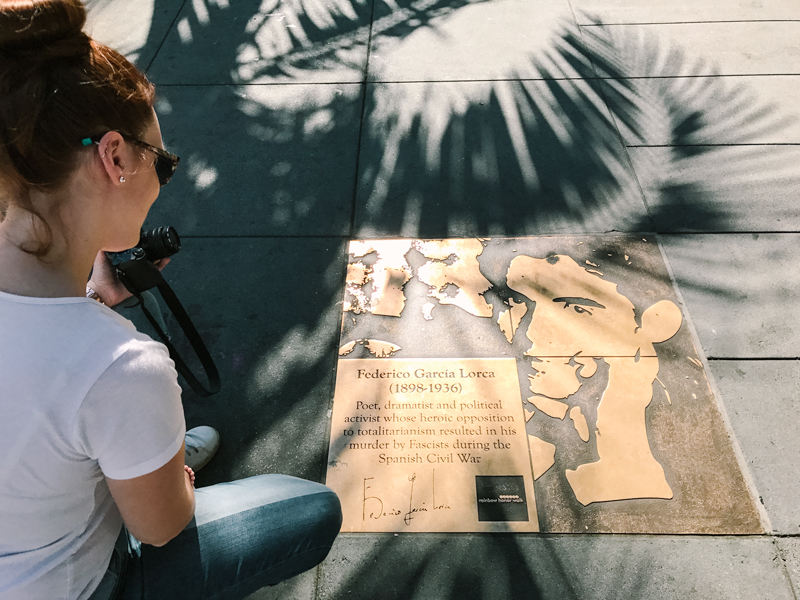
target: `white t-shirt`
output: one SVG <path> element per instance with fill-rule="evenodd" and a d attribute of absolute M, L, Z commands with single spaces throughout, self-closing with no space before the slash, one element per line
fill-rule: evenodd
<path fill-rule="evenodd" d="M 150 473 L 167 463 L 179 450 L 184 439 L 185 425 L 176 370 L 164 346 L 137 332 L 129 321 L 94 300 L 79 298 L 30 298 L 0 293 L 0 600 L 55 599 L 81 600 L 91 595 L 103 576 L 123 523 L 104 478 L 127 479 Z"/>

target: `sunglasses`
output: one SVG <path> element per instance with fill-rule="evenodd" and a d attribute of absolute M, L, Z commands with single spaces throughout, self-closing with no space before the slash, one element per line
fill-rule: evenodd
<path fill-rule="evenodd" d="M 120 132 L 117 132 L 128 142 L 141 146 L 155 154 L 155 160 L 154 165 L 159 182 L 162 187 L 170 181 L 176 170 L 180 160 L 178 156 Z M 85 138 L 81 141 L 83 146 L 87 146 L 93 143 L 99 145 L 99 142 L 106 133 L 94 136 Z"/>

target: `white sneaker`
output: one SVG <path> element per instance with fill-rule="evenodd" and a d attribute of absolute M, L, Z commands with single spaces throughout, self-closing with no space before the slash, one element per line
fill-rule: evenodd
<path fill-rule="evenodd" d="M 220 437 L 218 432 L 214 428 L 207 426 L 200 426 L 187 431 L 185 437 L 185 464 L 190 467 L 193 471 L 197 472 L 209 462 L 218 449 L 220 442 Z"/>

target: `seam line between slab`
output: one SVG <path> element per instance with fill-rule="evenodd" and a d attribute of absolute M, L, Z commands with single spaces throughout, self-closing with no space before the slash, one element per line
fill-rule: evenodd
<path fill-rule="evenodd" d="M 580 29 L 581 25 L 578 21 L 578 16 L 575 10 L 573 5 L 572 0 L 566 0 L 569 9 L 572 16 L 573 25 L 579 29 Z"/>
<path fill-rule="evenodd" d="M 780 561 L 782 571 L 788 583 L 791 594 L 794 599 L 797 600 L 798 596 L 788 568 L 784 554 L 778 543 L 777 538 L 773 538 L 773 547 Z"/>
<path fill-rule="evenodd" d="M 710 362 L 720 361 L 741 362 L 777 361 L 800 361 L 800 357 L 738 357 L 710 356 L 706 358 Z"/>
<path fill-rule="evenodd" d="M 601 99 L 616 131 L 618 141 L 623 150 L 628 167 L 638 189 L 650 226 L 655 229 L 656 227 L 644 189 L 631 157 L 615 113 L 609 105 L 608 98 L 602 86 L 597 86 L 597 92 Z M 578 24 L 577 27 L 581 42 L 585 49 L 588 49 L 583 36 L 583 28 Z M 594 60 L 590 53 L 589 58 L 592 70 L 597 77 L 597 68 Z M 595 87 L 590 85 L 590 89 Z"/>
<path fill-rule="evenodd" d="M 235 87 L 240 88 L 255 87 L 288 86 L 362 85 L 393 84 L 468 83 L 505 82 L 530 81 L 619 81 L 657 79 L 723 78 L 743 77 L 800 77 L 800 72 L 793 73 L 732 73 L 728 74 L 666 75 L 633 75 L 622 77 L 595 75 L 596 76 L 556 77 L 499 78 L 451 79 L 446 78 L 431 80 L 420 79 L 406 80 L 386 80 L 374 79 L 355 81 L 351 80 L 331 81 L 286 81 L 247 83 L 221 82 L 191 82 L 187 83 L 175 82 L 153 82 L 159 87 Z"/>
<path fill-rule="evenodd" d="M 152 58 L 147 66 L 144 70 L 146 74 L 151 69 L 153 64 L 158 56 L 167 38 L 174 27 L 186 4 L 188 0 L 183 0 L 183 2 L 177 12 L 176 12 L 175 16 L 167 29 Z"/>
<path fill-rule="evenodd" d="M 639 230 L 615 230 L 611 231 L 585 231 L 569 233 L 561 232 L 545 232 L 534 235 L 516 237 L 552 237 L 575 236 L 614 235 L 620 236 L 651 235 L 671 236 L 707 235 L 798 235 L 800 231 L 792 230 L 785 231 L 779 230 L 755 230 L 695 231 L 670 231 L 664 230 L 643 232 Z M 372 239 L 379 240 L 406 239 L 410 240 L 423 239 L 440 239 L 416 236 L 370 236 L 361 238 L 347 234 L 332 234 L 328 235 L 320 234 L 275 235 L 267 234 L 229 235 L 199 234 L 181 234 L 181 239 L 301 239 L 334 240 Z M 508 236 L 482 236 L 477 234 L 470 236 L 456 236 L 452 239 L 474 239 L 480 237 L 490 237 L 494 239 L 504 239 Z"/>
<path fill-rule="evenodd" d="M 319 596 L 319 592 L 321 576 L 321 562 L 314 567 L 315 571 L 314 580 L 314 585 L 313 598 L 318 600 Z"/>
<path fill-rule="evenodd" d="M 735 458 L 745 485 L 760 521 L 763 530 L 763 534 L 768 535 L 773 529 L 770 518 L 765 506 L 760 500 L 761 496 L 758 489 L 729 417 L 723 399 L 689 310 L 688 304 L 684 298 L 667 252 L 660 235 L 656 234 L 656 241 L 668 273 L 687 328 L 695 348 L 696 353 L 703 365 L 707 380 L 712 392 L 718 412 L 728 435 Z"/>
<path fill-rule="evenodd" d="M 597 23 L 581 24 L 581 26 L 590 27 L 627 26 L 642 26 L 679 25 L 725 24 L 737 24 L 746 23 L 750 24 L 771 23 L 800 23 L 799 19 L 778 19 L 750 20 L 744 19 L 742 20 L 715 20 L 693 21 L 646 22 L 624 23 Z"/>
<path fill-rule="evenodd" d="M 611 77 L 591 76 L 582 76 L 578 75 L 573 77 L 505 77 L 491 78 L 461 78 L 457 79 L 447 78 L 437 79 L 433 80 L 429 79 L 391 80 L 371 79 L 367 82 L 369 85 L 384 84 L 420 84 L 443 83 L 481 83 L 504 82 L 543 81 L 584 81 L 607 80 Z"/>
<path fill-rule="evenodd" d="M 800 142 L 764 142 L 740 143 L 733 142 L 729 143 L 709 143 L 687 144 L 627 144 L 626 147 L 633 148 L 676 148 L 680 147 L 685 148 L 716 147 L 733 147 L 786 146 L 800 146 Z"/>
<path fill-rule="evenodd" d="M 233 87 L 237 88 L 258 87 L 285 86 L 314 86 L 337 85 L 361 85 L 363 81 L 344 80 L 340 81 L 315 81 L 311 82 L 297 81 L 278 81 L 272 82 L 244 83 L 236 83 L 232 81 L 224 82 L 184 83 L 161 83 L 155 82 L 157 86 L 161 88 L 166 87 Z"/>
<path fill-rule="evenodd" d="M 361 81 L 362 89 L 361 100 L 362 104 L 359 122 L 355 169 L 352 193 L 349 238 L 352 239 L 355 235 L 355 227 L 360 170 L 361 155 L 363 143 L 364 127 L 364 121 L 366 113 L 366 105 L 371 53 L 375 8 L 375 4 L 377 0 L 373 0 L 371 9 L 370 22 L 366 46 L 366 56 L 363 77 Z"/>
<path fill-rule="evenodd" d="M 695 74 L 641 75 L 617 76 L 597 75 L 591 76 L 555 77 L 477 78 L 462 78 L 458 79 L 446 78 L 432 80 L 428 79 L 391 80 L 373 79 L 368 80 L 367 84 L 412 84 L 435 83 L 475 83 L 498 82 L 533 81 L 626 81 L 631 80 L 674 79 L 729 78 L 738 77 L 742 78 L 751 77 L 800 77 L 800 72 L 781 72 L 779 73 L 727 73 L 721 74 L 717 73 Z M 324 81 L 307 85 L 325 85 Z M 276 85 L 266 83 L 245 85 Z M 190 84 L 162 84 L 166 85 L 192 85 Z"/>
<path fill-rule="evenodd" d="M 332 235 L 271 235 L 267 234 L 261 235 L 256 234 L 252 235 L 211 235 L 197 234 L 193 235 L 189 234 L 185 235 L 181 234 L 181 239 L 271 239 L 297 239 L 344 240 L 352 239 L 346 234 Z"/>
<path fill-rule="evenodd" d="M 738 77 L 742 78 L 749 77 L 796 77 L 800 75 L 800 72 L 782 72 L 778 73 L 717 73 L 697 74 L 687 75 L 683 74 L 659 75 L 633 75 L 621 77 L 605 76 L 599 76 L 598 79 L 610 81 L 621 81 L 645 79 L 646 80 L 653 79 L 671 79 L 728 78 Z"/>
<path fill-rule="evenodd" d="M 796 235 L 800 232 L 795 231 L 753 230 L 732 230 L 728 231 L 688 231 L 666 232 L 656 232 L 657 235 L 681 236 L 694 235 L 734 235 L 747 234 L 782 235 L 787 234 L 792 235 Z"/>
<path fill-rule="evenodd" d="M 710 539 L 723 540 L 727 539 L 746 540 L 767 540 L 771 541 L 776 537 L 790 537 L 785 534 L 781 536 L 765 533 L 755 534 L 686 533 L 620 533 L 604 532 L 582 533 L 547 532 L 467 532 L 463 531 L 449 532 L 371 532 L 341 531 L 338 537 L 363 538 L 370 537 L 392 539 L 403 536 L 411 538 L 416 537 L 439 538 L 462 537 L 475 538 L 484 537 L 488 539 L 517 538 L 584 540 L 601 537 L 638 539 L 651 538 L 662 538 L 678 540 L 692 539 L 697 540 L 706 540 Z"/>
<path fill-rule="evenodd" d="M 780 230 L 743 231 L 724 231 L 702 230 L 676 230 L 663 229 L 654 233 L 663 236 L 676 236 L 701 235 L 705 236 L 712 235 L 750 235 L 754 234 L 763 235 L 798 234 L 800 232 L 793 230 L 784 231 Z"/>

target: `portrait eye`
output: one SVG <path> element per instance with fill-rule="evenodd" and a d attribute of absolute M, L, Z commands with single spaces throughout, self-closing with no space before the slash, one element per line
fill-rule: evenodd
<path fill-rule="evenodd" d="M 573 307 L 577 313 L 587 313 L 590 315 L 594 314 L 586 307 L 594 308 L 605 309 L 606 307 L 594 300 L 588 298 L 578 297 L 559 297 L 553 299 L 553 302 L 560 303 L 564 303 L 564 308 Z"/>

